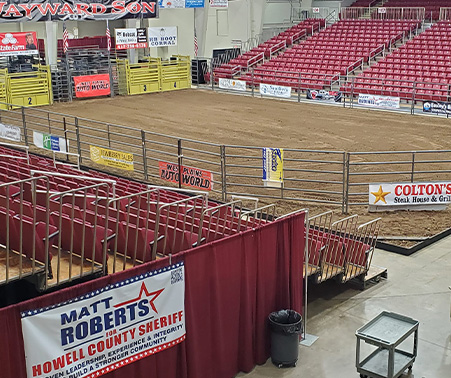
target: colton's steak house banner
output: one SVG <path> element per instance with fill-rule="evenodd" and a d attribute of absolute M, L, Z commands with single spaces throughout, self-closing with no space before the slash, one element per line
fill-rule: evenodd
<path fill-rule="evenodd" d="M 141 0 L 137 1 L 129 0 L 99 0 L 91 2 L 85 2 L 65 0 L 41 0 L 19 3 L 14 0 L 0 2 L 0 22 L 15 22 L 61 20 L 112 20 L 126 18 L 154 18 L 158 16 L 157 0 Z"/>

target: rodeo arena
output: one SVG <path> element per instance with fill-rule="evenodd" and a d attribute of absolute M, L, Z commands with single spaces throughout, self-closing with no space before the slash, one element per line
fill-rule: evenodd
<path fill-rule="evenodd" d="M 0 3 L 0 378 L 230 378 L 234 377 L 341 378 L 451 377 L 451 131 L 451 0 L 101 0 L 10 0 Z"/>

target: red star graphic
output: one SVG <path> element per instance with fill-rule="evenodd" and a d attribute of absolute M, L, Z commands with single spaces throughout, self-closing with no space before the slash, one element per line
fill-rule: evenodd
<path fill-rule="evenodd" d="M 115 305 L 114 306 L 115 308 L 124 306 L 131 303 L 139 301 L 143 296 L 143 292 L 147 297 L 153 296 L 152 297 L 149 301 L 149 303 L 154 312 L 158 314 L 158 312 L 155 306 L 154 302 L 159 295 L 164 291 L 164 288 L 153 292 L 149 292 L 146 287 L 144 281 L 141 286 L 139 294 L 137 298 Z"/>

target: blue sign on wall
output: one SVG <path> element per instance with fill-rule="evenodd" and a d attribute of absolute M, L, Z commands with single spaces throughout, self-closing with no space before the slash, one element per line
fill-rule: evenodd
<path fill-rule="evenodd" d="M 204 6 L 204 0 L 159 0 L 159 5 L 160 9 L 164 9 L 191 8 L 203 8 Z"/>

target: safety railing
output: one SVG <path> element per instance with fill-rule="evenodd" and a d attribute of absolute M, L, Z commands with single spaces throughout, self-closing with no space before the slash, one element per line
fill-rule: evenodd
<path fill-rule="evenodd" d="M 399 20 L 419 20 L 423 21 L 425 18 L 425 7 L 343 7 L 340 12 L 340 20 L 358 19 L 362 19 Z"/>
<path fill-rule="evenodd" d="M 442 21 L 451 20 L 451 7 L 441 7 L 440 9 L 439 20 Z"/>

